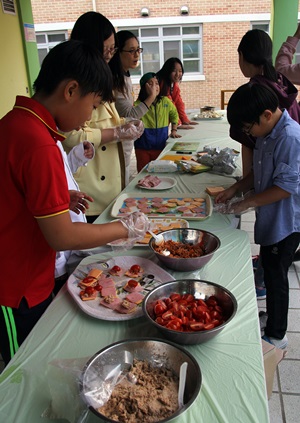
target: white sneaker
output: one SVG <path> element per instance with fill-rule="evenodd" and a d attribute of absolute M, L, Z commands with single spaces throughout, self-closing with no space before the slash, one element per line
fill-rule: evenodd
<path fill-rule="evenodd" d="M 265 334 L 262 338 L 262 339 L 280 349 L 284 349 L 286 348 L 288 344 L 288 340 L 286 334 L 282 339 L 272 338 L 274 337 L 269 337 L 266 335 Z"/>

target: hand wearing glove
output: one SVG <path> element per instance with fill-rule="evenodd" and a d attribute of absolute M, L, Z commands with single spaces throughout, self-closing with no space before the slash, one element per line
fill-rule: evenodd
<path fill-rule="evenodd" d="M 138 240 L 143 239 L 146 233 L 150 227 L 150 223 L 147 217 L 144 213 L 140 212 L 135 212 L 131 214 L 126 216 L 118 220 L 122 223 L 122 224 L 128 231 L 128 238 L 126 239 L 119 240 L 109 243 L 113 251 L 118 251 L 127 250 L 133 247 Z"/>
<path fill-rule="evenodd" d="M 115 127 L 114 129 L 114 138 L 118 140 L 130 140 L 134 141 L 140 137 L 144 131 L 144 126 L 142 121 L 138 120 L 133 120 L 123 125 Z"/>
<path fill-rule="evenodd" d="M 144 213 L 140 212 L 134 212 L 130 214 L 126 216 L 125 216 L 121 219 L 120 220 L 123 225 L 128 231 L 128 239 L 132 239 L 134 238 L 135 240 L 143 238 L 150 227 L 150 223 L 148 218 Z"/>

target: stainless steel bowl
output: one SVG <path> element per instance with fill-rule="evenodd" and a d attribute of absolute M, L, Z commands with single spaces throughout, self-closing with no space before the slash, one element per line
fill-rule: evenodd
<path fill-rule="evenodd" d="M 113 423 L 117 421 L 108 418 L 95 409 L 102 406 L 103 397 L 107 397 L 111 388 L 111 375 L 114 375 L 126 360 L 126 356 L 132 355 L 135 359 L 146 360 L 152 365 L 171 369 L 179 376 L 180 367 L 183 362 L 188 362 L 186 378 L 186 383 L 184 393 L 184 406 L 168 418 L 156 423 L 168 422 L 182 414 L 192 405 L 200 391 L 202 383 L 202 374 L 198 363 L 192 355 L 179 346 L 168 341 L 152 338 L 142 338 L 138 339 L 130 339 L 117 342 L 106 347 L 95 354 L 87 363 L 82 372 L 80 384 L 80 389 L 82 398 L 92 412 L 105 421 Z"/>
<path fill-rule="evenodd" d="M 153 325 L 163 334 L 164 338 L 168 339 L 179 344 L 197 344 L 205 342 L 211 339 L 221 332 L 231 321 L 234 317 L 237 311 L 237 302 L 233 294 L 225 288 L 217 284 L 212 282 L 194 279 L 184 279 L 182 280 L 171 281 L 160 285 L 155 288 L 147 294 L 143 302 L 143 310 L 144 314 L 150 323 Z M 187 332 L 182 332 L 169 329 L 155 322 L 154 306 L 157 300 L 167 298 L 173 293 L 178 293 L 182 295 L 187 293 L 192 295 L 197 299 L 207 299 L 211 296 L 215 296 L 223 310 L 226 321 L 221 325 L 210 330 Z"/>
<path fill-rule="evenodd" d="M 155 241 L 153 237 L 149 240 L 149 246 L 161 263 L 162 263 L 169 268 L 178 271 L 190 271 L 202 268 L 206 264 L 210 261 L 214 254 L 220 247 L 221 243 L 218 237 L 210 232 L 198 229 L 188 228 L 182 228 L 178 229 L 174 229 L 160 232 L 166 242 L 169 240 L 186 244 L 195 245 L 203 242 L 205 254 L 201 256 L 192 258 L 175 258 L 163 255 L 157 252 L 154 247 L 155 245 Z"/>

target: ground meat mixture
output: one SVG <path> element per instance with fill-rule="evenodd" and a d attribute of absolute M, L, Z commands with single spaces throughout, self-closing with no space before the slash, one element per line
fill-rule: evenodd
<path fill-rule="evenodd" d="M 132 369 L 128 377 L 123 379 L 114 389 L 108 402 L 98 409 L 99 412 L 113 420 L 120 422 L 133 423 L 141 422 L 146 423 L 153 423 L 164 419 L 172 415 L 178 408 L 178 377 L 169 369 L 153 367 L 148 361 L 134 360 Z"/>
<path fill-rule="evenodd" d="M 165 241 L 161 246 L 158 246 L 154 245 L 154 249 L 159 253 L 161 253 L 165 250 L 169 251 L 170 253 L 171 254 L 167 257 L 180 258 L 190 258 L 197 257 L 201 256 L 205 254 L 205 251 L 203 247 L 199 244 L 192 245 L 190 244 L 186 244 L 170 240 L 169 241 Z"/>

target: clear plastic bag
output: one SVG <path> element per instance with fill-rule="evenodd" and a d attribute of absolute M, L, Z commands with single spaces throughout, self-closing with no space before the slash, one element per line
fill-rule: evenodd
<path fill-rule="evenodd" d="M 207 154 L 203 154 L 198 158 L 198 162 L 204 165 L 211 167 L 211 171 L 218 173 L 229 175 L 233 174 L 237 167 L 235 162 L 239 154 L 236 150 L 231 149 L 227 147 L 223 149 L 216 148 L 205 146 L 203 151 Z"/>

